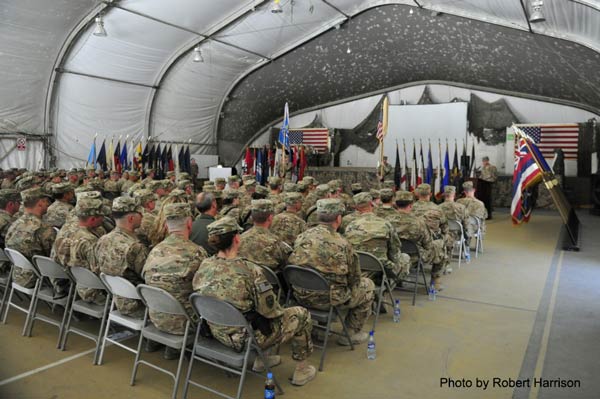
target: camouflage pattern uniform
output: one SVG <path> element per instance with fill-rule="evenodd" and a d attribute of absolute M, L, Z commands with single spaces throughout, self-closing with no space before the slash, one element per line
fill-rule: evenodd
<path fill-rule="evenodd" d="M 52 205 L 50 205 L 46 213 L 43 218 L 45 222 L 55 227 L 60 228 L 64 224 L 69 213 L 74 209 L 74 205 L 60 200 L 56 200 Z M 61 183 L 57 184 L 54 184 L 51 189 L 53 194 L 66 193 L 74 190 L 73 186 L 69 183 Z"/>
<path fill-rule="evenodd" d="M 0 248 L 4 249 L 5 245 L 5 238 L 8 230 L 11 225 L 16 219 L 15 217 L 11 215 L 4 209 L 0 209 Z M 0 200 L 6 202 L 13 201 L 20 202 L 21 200 L 20 194 L 16 190 L 10 189 L 0 189 Z M 0 262 L 0 274 L 7 274 L 10 269 L 10 262 L 6 262 L 4 263 Z"/>
<path fill-rule="evenodd" d="M 120 180 L 114 180 L 110 179 L 105 181 L 104 186 L 104 190 L 106 193 L 110 193 L 115 197 L 119 196 L 123 189 L 124 182 Z"/>
<path fill-rule="evenodd" d="M 6 248 L 10 248 L 18 251 L 30 260 L 36 255 L 49 256 L 56 236 L 54 229 L 39 217 L 30 213 L 25 213 L 11 224 L 7 232 L 5 240 Z M 18 284 L 27 288 L 32 288 L 35 284 L 36 278 L 34 274 L 30 271 L 15 267 L 13 273 L 13 280 Z M 21 192 L 23 202 L 36 198 L 49 197 L 39 188 L 32 188 Z"/>
<path fill-rule="evenodd" d="M 480 219 L 482 226 L 482 231 L 485 231 L 485 221 L 488 215 L 488 213 L 483 202 L 473 197 L 466 197 L 457 200 L 456 202 L 465 206 L 466 208 L 467 215 L 476 217 Z M 477 223 L 469 219 L 466 225 L 467 235 L 472 238 L 477 232 Z M 463 183 L 463 188 L 466 190 L 473 188 L 473 184 L 471 181 Z"/>
<path fill-rule="evenodd" d="M 238 253 L 240 257 L 245 258 L 260 265 L 269 267 L 270 269 L 277 270 L 286 266 L 288 257 L 291 249 L 281 242 L 279 238 L 265 227 L 255 225 L 250 229 L 241 235 L 241 241 Z M 268 200 L 253 200 L 251 204 L 251 210 L 261 212 L 270 213 L 272 214 L 274 210 L 272 202 Z"/>
<path fill-rule="evenodd" d="M 463 234 L 467 236 L 466 228 L 468 221 L 468 216 L 466 208 L 463 204 L 458 203 L 454 201 L 447 200 L 438 206 L 444 213 L 448 220 L 453 220 L 457 221 L 461 223 L 463 227 Z M 454 242 L 461 240 L 458 232 L 448 231 Z M 453 186 L 445 186 L 445 193 L 455 193 L 457 189 Z"/>
<path fill-rule="evenodd" d="M 377 207 L 374 212 L 377 216 L 387 220 L 388 217 L 393 217 L 397 212 L 394 206 L 389 202 L 393 201 L 394 194 L 393 190 L 388 188 L 383 189 L 379 190 L 379 195 L 381 199 L 381 205 Z M 372 197 L 374 195 L 371 193 Z"/>
<path fill-rule="evenodd" d="M 142 214 L 142 220 L 141 225 L 135 232 L 136 235 L 145 246 L 150 246 L 150 242 L 149 235 L 155 223 L 156 219 L 156 211 L 150 211 L 144 207 Z M 141 189 L 143 190 L 138 190 L 133 193 L 133 197 L 137 199 L 141 205 L 143 205 L 151 201 L 155 201 L 159 198 L 151 191 L 146 189 Z"/>
<path fill-rule="evenodd" d="M 393 279 L 399 277 L 403 274 L 407 275 L 410 271 L 410 256 L 401 253 L 401 244 L 395 229 L 391 223 L 377 216 L 373 212 L 364 213 L 348 225 L 344 234 L 345 238 L 350 242 L 355 250 L 370 253 L 379 259 L 382 263 L 388 276 Z M 380 274 L 375 272 L 371 277 Z"/>
<path fill-rule="evenodd" d="M 299 361 L 307 359 L 313 350 L 311 335 L 312 324 L 310 314 L 305 308 L 299 306 L 282 309 L 271 286 L 265 278 L 260 266 L 239 257 L 228 259 L 213 256 L 203 261 L 193 280 L 193 288 L 197 293 L 218 298 L 231 304 L 244 314 L 253 327 L 258 344 L 262 349 L 292 340 L 292 359 Z M 223 344 L 239 352 L 243 350 L 247 340 L 247 335 L 244 329 L 229 327 L 209 325 L 213 336 Z M 232 218 L 224 218 L 210 224 L 207 228 L 210 235 L 220 235 L 241 229 Z"/>
<path fill-rule="evenodd" d="M 146 284 L 163 289 L 168 292 L 184 306 L 190 318 L 194 318 L 194 312 L 188 298 L 193 291 L 192 284 L 193 277 L 202 262 L 208 255 L 204 249 L 191 241 L 175 234 L 170 234 L 162 242 L 155 246 L 149 254 L 143 269 L 143 274 Z M 150 311 L 149 316 L 153 324 L 161 331 L 182 336 L 185 332 L 186 318 L 182 316 Z M 186 203 L 166 204 L 164 211 L 166 219 L 191 218 L 191 213 Z"/>
<path fill-rule="evenodd" d="M 397 212 L 395 216 L 389 220 L 395 228 L 400 239 L 407 239 L 416 243 L 424 263 L 428 263 L 432 264 L 432 276 L 436 278 L 441 276 L 443 271 L 444 266 L 447 262 L 447 257 L 445 251 L 444 240 L 433 240 L 429 229 L 423 220 L 412 213 Z M 396 191 L 396 201 L 403 201 L 412 202 L 414 199 L 413 193 L 406 191 Z M 414 264 L 417 258 L 410 259 Z"/>
<path fill-rule="evenodd" d="M 273 221 L 270 227 L 270 231 L 276 235 L 281 241 L 283 241 L 292 247 L 296 238 L 307 229 L 306 224 L 304 220 L 299 217 L 296 213 L 285 211 L 273 217 Z M 284 195 L 286 206 L 293 206 L 303 199 L 300 193 L 288 193 Z"/>
<path fill-rule="evenodd" d="M 350 330 L 360 331 L 370 314 L 374 295 L 374 284 L 372 280 L 361 276 L 358 258 L 349 242 L 329 225 L 321 224 L 309 229 L 298 237 L 295 243 L 293 252 L 289 259 L 290 264 L 317 270 L 330 284 L 330 291 L 328 295 L 294 288 L 294 297 L 302 304 L 325 310 L 330 302 L 335 306 L 340 306 L 347 309 L 346 324 Z M 317 213 L 339 214 L 343 212 L 344 206 L 339 199 L 325 199 L 317 201 Z"/>
<path fill-rule="evenodd" d="M 347 214 L 343 216 L 342 221 L 342 223 L 339 229 L 340 234 L 344 234 L 345 231 L 348 225 L 361 216 L 361 214 L 357 211 L 351 211 L 353 212 Z"/>
<path fill-rule="evenodd" d="M 142 282 L 141 273 L 148 254 L 148 249 L 139 240 L 134 234 L 117 227 L 113 231 L 98 240 L 95 250 L 97 258 L 97 262 L 100 272 L 113 276 L 119 276 L 129 280 L 132 284 L 136 285 Z M 137 300 L 131 300 L 116 296 L 115 299 L 118 310 L 125 315 L 139 318 L 143 317 L 143 304 Z M 142 210 L 134 199 L 129 197 L 118 197 L 113 204 L 113 212 L 141 213 Z"/>

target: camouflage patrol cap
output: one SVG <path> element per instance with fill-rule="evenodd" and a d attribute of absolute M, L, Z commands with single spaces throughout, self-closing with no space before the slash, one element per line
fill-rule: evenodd
<path fill-rule="evenodd" d="M 242 181 L 245 182 L 249 180 L 254 180 L 256 176 L 248 174 L 244 174 L 242 177 Z"/>
<path fill-rule="evenodd" d="M 444 194 L 452 194 L 456 193 L 456 187 L 451 185 L 449 185 L 444 187 Z"/>
<path fill-rule="evenodd" d="M 391 201 L 394 197 L 394 193 L 392 189 L 388 188 L 384 188 L 380 190 L 379 189 L 381 199 L 383 202 L 387 202 Z"/>
<path fill-rule="evenodd" d="M 282 181 L 280 177 L 276 176 L 270 176 L 268 179 L 268 183 L 271 185 L 280 185 Z"/>
<path fill-rule="evenodd" d="M 380 190 L 374 189 L 370 189 L 369 192 L 373 198 L 374 199 L 380 198 L 381 196 L 380 192 L 382 191 Z"/>
<path fill-rule="evenodd" d="M 173 203 L 165 205 L 164 210 L 164 215 L 167 220 L 172 219 L 176 219 L 190 217 L 192 216 L 191 211 L 190 205 L 187 203 Z"/>
<path fill-rule="evenodd" d="M 319 183 L 313 178 L 315 177 L 309 176 L 304 176 L 303 179 L 303 181 L 307 182 L 310 185 L 315 185 Z"/>
<path fill-rule="evenodd" d="M 103 206 L 103 201 L 98 198 L 79 198 L 75 208 L 75 212 L 78 217 L 93 216 L 104 216 L 106 211 Z"/>
<path fill-rule="evenodd" d="M 179 179 L 182 180 L 191 180 L 191 177 L 189 173 L 185 172 L 181 172 L 179 175 Z"/>
<path fill-rule="evenodd" d="M 298 192 L 298 188 L 296 184 L 291 182 L 286 182 L 284 185 L 283 191 L 286 192 Z"/>
<path fill-rule="evenodd" d="M 86 185 L 82 185 L 74 189 L 76 194 L 92 191 L 96 191 L 95 189 L 88 184 L 84 184 Z"/>
<path fill-rule="evenodd" d="M 204 184 L 202 188 L 202 192 L 209 192 L 213 193 L 217 191 L 213 185 L 208 185 Z"/>
<path fill-rule="evenodd" d="M 395 194 L 395 199 L 396 201 L 407 202 L 414 202 L 414 196 L 412 192 L 408 191 L 397 191 Z"/>
<path fill-rule="evenodd" d="M 292 206 L 297 203 L 302 201 L 303 197 L 300 193 L 291 192 L 289 193 L 285 193 L 284 195 L 284 199 L 283 199 L 286 206 Z"/>
<path fill-rule="evenodd" d="M 330 198 L 326 199 L 322 199 L 318 200 L 316 204 L 317 208 L 317 213 L 322 214 L 330 214 L 334 215 L 339 214 L 343 214 L 345 211 L 345 207 L 343 203 L 340 199 L 334 198 Z"/>
<path fill-rule="evenodd" d="M 170 185 L 170 181 L 168 180 L 153 180 L 148 183 L 147 184 L 147 188 L 154 191 L 155 190 L 160 189 L 158 188 L 167 189 Z"/>
<path fill-rule="evenodd" d="M 147 168 L 145 171 L 146 174 L 153 173 L 155 172 L 155 169 L 153 168 Z"/>
<path fill-rule="evenodd" d="M 227 180 L 229 183 L 234 182 L 240 182 L 240 177 L 237 175 L 232 175 L 228 177 Z"/>
<path fill-rule="evenodd" d="M 103 190 L 104 186 L 104 184 L 102 180 L 92 179 L 94 180 L 89 181 L 88 184 L 89 186 L 98 191 L 99 191 Z"/>
<path fill-rule="evenodd" d="M 85 173 L 85 169 L 83 168 L 78 168 L 77 171 L 79 173 Z"/>
<path fill-rule="evenodd" d="M 257 194 L 265 196 L 268 196 L 270 192 L 268 188 L 264 186 L 260 185 L 257 185 L 255 191 Z"/>
<path fill-rule="evenodd" d="M 219 235 L 223 235 L 231 232 L 235 232 L 240 233 L 244 230 L 239 226 L 234 218 L 226 216 L 212 223 L 207 226 L 208 235 L 210 236 Z"/>
<path fill-rule="evenodd" d="M 226 179 L 222 177 L 218 177 L 214 179 L 214 183 L 215 185 L 219 184 L 223 184 L 223 186 L 226 182 Z"/>
<path fill-rule="evenodd" d="M 19 192 L 17 190 L 11 189 L 0 189 L 0 200 L 6 201 L 19 202 L 21 201 L 21 197 Z"/>
<path fill-rule="evenodd" d="M 16 189 L 20 191 L 24 190 L 29 189 L 36 185 L 36 180 L 34 176 L 25 176 L 20 179 L 15 185 Z"/>
<path fill-rule="evenodd" d="M 474 189 L 474 186 L 472 181 L 467 181 L 462 184 L 463 189 L 467 191 L 470 191 Z"/>
<path fill-rule="evenodd" d="M 112 207 L 112 211 L 115 212 L 128 213 L 132 213 L 136 212 L 141 214 L 143 212 L 143 208 L 139 204 L 139 202 L 135 199 L 130 197 L 126 197 L 122 196 L 123 197 L 118 197 L 113 200 Z"/>
<path fill-rule="evenodd" d="M 335 180 L 330 180 L 327 184 L 332 190 L 336 190 L 340 188 L 341 188 L 342 185 L 341 180 L 337 179 L 333 179 Z"/>
<path fill-rule="evenodd" d="M 244 186 L 249 187 L 256 187 L 257 185 L 257 181 L 253 179 L 254 180 L 248 180 L 244 182 Z"/>
<path fill-rule="evenodd" d="M 299 193 L 303 193 L 307 191 L 309 187 L 309 186 L 306 182 L 300 181 L 296 184 L 297 189 Z"/>
<path fill-rule="evenodd" d="M 425 183 L 418 185 L 415 191 L 417 195 L 426 195 L 431 194 L 431 187 L 429 184 Z"/>
<path fill-rule="evenodd" d="M 140 173 L 138 171 L 134 170 L 128 172 L 130 176 L 134 176 L 139 177 L 140 175 Z"/>
<path fill-rule="evenodd" d="M 351 186 L 351 190 L 353 191 L 357 191 L 362 190 L 362 184 L 360 183 L 352 183 Z"/>
<path fill-rule="evenodd" d="M 167 198 L 178 198 L 176 199 L 187 201 L 187 194 L 185 191 L 178 189 L 174 189 L 176 190 L 171 191 L 168 196 Z"/>
<path fill-rule="evenodd" d="M 91 199 L 102 199 L 102 196 L 100 192 L 96 191 L 86 191 L 78 192 L 76 189 L 76 196 L 77 200 L 90 198 Z"/>
<path fill-rule="evenodd" d="M 371 197 L 370 193 L 365 192 L 361 192 L 353 196 L 353 200 L 355 205 L 358 206 L 364 206 L 370 204 L 373 200 L 372 195 Z"/>
<path fill-rule="evenodd" d="M 62 194 L 74 191 L 74 187 L 70 183 L 66 182 L 62 183 L 52 184 L 50 191 L 54 194 Z"/>
<path fill-rule="evenodd" d="M 204 181 L 203 186 L 203 187 L 207 186 L 211 186 L 214 187 L 215 185 L 216 184 L 212 181 L 208 180 L 209 181 Z"/>
<path fill-rule="evenodd" d="M 235 190 L 233 190 L 227 189 L 229 190 L 223 190 L 223 198 L 226 199 L 232 199 L 239 198 L 240 194 L 239 191 Z"/>
<path fill-rule="evenodd" d="M 143 205 L 151 201 L 155 201 L 158 199 L 156 195 L 151 190 L 145 189 L 140 189 L 133 192 L 133 198 L 137 199 L 141 205 Z"/>
<path fill-rule="evenodd" d="M 40 199 L 43 198 L 51 198 L 42 188 L 38 187 L 34 187 L 20 192 L 21 196 L 23 202 Z"/>
<path fill-rule="evenodd" d="M 192 182 L 188 180 L 180 180 L 177 184 L 177 188 L 180 189 L 185 190 L 187 187 L 192 185 Z"/>
<path fill-rule="evenodd" d="M 50 176 L 50 178 L 62 177 L 61 176 L 61 172 L 59 171 L 54 171 L 52 172 L 51 172 L 49 176 Z"/>
<path fill-rule="evenodd" d="M 166 175 L 168 177 L 176 176 L 176 175 L 175 171 L 168 171 Z"/>
<path fill-rule="evenodd" d="M 251 203 L 250 207 L 251 211 L 270 213 L 274 213 L 274 205 L 272 201 L 271 200 L 263 199 L 259 199 L 257 200 L 252 200 Z"/>
<path fill-rule="evenodd" d="M 385 180 L 382 185 L 384 189 L 385 188 L 388 188 L 393 189 L 395 186 L 395 182 L 392 180 Z"/>
<path fill-rule="evenodd" d="M 317 186 L 315 191 L 318 196 L 324 196 L 332 191 L 329 185 L 327 184 L 322 184 Z"/>
<path fill-rule="evenodd" d="M 77 168 L 71 168 L 67 173 L 67 175 L 73 175 L 78 173 Z"/>

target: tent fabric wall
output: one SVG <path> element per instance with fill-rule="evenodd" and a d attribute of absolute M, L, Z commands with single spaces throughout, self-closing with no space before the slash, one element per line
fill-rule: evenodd
<path fill-rule="evenodd" d="M 42 168 L 44 165 L 44 150 L 43 139 L 40 138 L 36 139 L 31 137 L 27 137 L 26 150 L 22 151 L 15 149 L 17 140 L 17 137 L 11 138 L 3 137 L 0 133 L 0 168 L 5 169 L 9 169 L 15 167 L 20 167 L 35 170 Z"/>

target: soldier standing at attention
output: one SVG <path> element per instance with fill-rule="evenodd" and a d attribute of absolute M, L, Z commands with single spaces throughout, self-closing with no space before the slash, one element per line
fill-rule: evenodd
<path fill-rule="evenodd" d="M 24 214 L 12 223 L 7 232 L 5 240 L 6 248 L 14 249 L 19 252 L 31 261 L 34 255 L 49 256 L 56 236 L 54 229 L 42 219 L 46 212 L 49 206 L 50 200 L 49 196 L 39 187 L 34 187 L 21 192 L 21 196 L 24 207 Z M 33 272 L 14 266 L 13 279 L 17 284 L 27 288 L 31 288 L 35 285 L 36 277 Z"/>
<path fill-rule="evenodd" d="M 283 268 L 286 264 L 291 248 L 281 242 L 279 238 L 269 230 L 273 220 L 274 209 L 273 204 L 270 200 L 262 199 L 251 201 L 251 214 L 254 226 L 241 235 L 241 240 L 239 250 L 239 256 L 248 259 L 257 264 L 268 267 L 273 270 L 278 270 Z"/>
<path fill-rule="evenodd" d="M 386 180 L 393 179 L 393 170 L 392 166 L 388 163 L 388 157 L 384 155 L 383 160 L 383 167 L 379 166 L 378 168 L 377 166 L 377 176 L 379 181 L 382 182 Z"/>
<path fill-rule="evenodd" d="M 349 310 L 345 321 L 349 331 L 352 342 L 357 344 L 367 341 L 368 334 L 362 331 L 363 327 L 371 312 L 375 287 L 372 280 L 362 277 L 357 257 L 351 244 L 336 231 L 342 223 L 342 215 L 344 211 L 344 204 L 338 199 L 322 199 L 317 202 L 317 216 L 319 224 L 311 228 L 299 236 L 295 243 L 293 252 L 289 259 L 290 264 L 313 269 L 320 273 L 330 284 L 330 292 L 325 294 L 302 290 L 294 288 L 293 293 L 298 302 L 322 310 L 327 310 L 329 303 Z M 337 341 L 341 345 L 350 345 L 346 337 L 342 337 Z"/>
<path fill-rule="evenodd" d="M 484 204 L 487 211 L 487 218 L 488 220 L 492 218 L 492 212 L 493 200 L 492 196 L 493 190 L 493 185 L 497 179 L 497 167 L 489 163 L 489 157 L 485 156 L 482 159 L 482 166 L 478 182 L 478 187 L 482 201 Z"/>
<path fill-rule="evenodd" d="M 112 213 L 116 226 L 114 230 L 99 239 L 95 249 L 99 271 L 112 276 L 120 276 L 130 281 L 134 286 L 143 281 L 141 273 L 148 254 L 148 250 L 135 235 L 135 230 L 141 226 L 143 209 L 138 204 L 136 200 L 130 197 L 117 197 L 112 204 Z M 116 304 L 119 311 L 124 315 L 137 318 L 142 318 L 144 313 L 144 305 L 139 301 L 116 297 Z"/>
<path fill-rule="evenodd" d="M 306 222 L 298 216 L 302 206 L 302 195 L 299 193 L 284 193 L 284 202 L 286 206 L 286 210 L 283 212 L 274 216 L 273 221 L 270 227 L 270 231 L 276 235 L 280 240 L 293 247 L 295 239 L 306 230 Z"/>
<path fill-rule="evenodd" d="M 65 222 L 69 214 L 74 208 L 75 198 L 74 187 L 69 183 L 59 183 L 52 186 L 51 191 L 55 200 L 49 207 L 44 217 L 44 221 L 54 227 L 61 228 Z"/>
<path fill-rule="evenodd" d="M 312 324 L 310 314 L 305 308 L 298 306 L 283 309 L 278 302 L 271 286 L 265 278 L 262 269 L 252 262 L 238 256 L 241 229 L 233 218 L 225 217 L 208 225 L 209 243 L 218 250 L 218 254 L 203 261 L 193 279 L 193 289 L 200 294 L 214 297 L 228 302 L 242 312 L 254 329 L 258 346 L 265 348 L 292 341 L 292 357 L 297 363 L 291 381 L 295 385 L 304 385 L 316 376 L 316 369 L 306 361 L 313 350 L 311 335 Z M 239 352 L 245 347 L 248 337 L 244 329 L 235 329 L 223 326 L 209 325 L 213 336 L 221 343 Z M 266 357 L 268 367 L 274 367 L 282 361 L 279 355 Z M 258 356 L 253 365 L 253 371 L 262 372 L 266 367 Z"/>
<path fill-rule="evenodd" d="M 147 285 L 163 289 L 169 293 L 183 305 L 191 319 L 196 317 L 189 301 L 189 296 L 193 291 L 192 280 L 202 261 L 208 257 L 207 252 L 201 247 L 189 240 L 192 224 L 192 215 L 188 204 L 184 203 L 165 204 L 164 212 L 168 232 L 168 236 L 161 242 L 154 247 L 147 257 L 143 270 L 143 274 Z M 149 316 L 154 326 L 161 331 L 172 334 L 185 335 L 186 318 L 182 316 L 150 311 Z M 179 357 L 180 351 L 166 346 L 164 354 L 165 359 L 174 359 Z"/>

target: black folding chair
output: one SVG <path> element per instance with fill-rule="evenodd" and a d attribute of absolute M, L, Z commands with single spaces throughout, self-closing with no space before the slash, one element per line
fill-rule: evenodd
<path fill-rule="evenodd" d="M 411 267 L 411 269 L 415 269 L 414 280 L 408 280 L 402 279 L 402 282 L 407 282 L 414 285 L 412 305 L 415 306 L 416 302 L 416 297 L 419 284 L 419 277 L 423 277 L 423 285 L 427 291 L 428 285 L 426 276 L 424 270 L 422 258 L 420 252 L 416 243 L 411 240 L 401 238 L 401 244 L 402 252 L 408 254 L 411 258 L 411 260 L 416 257 L 417 259 L 417 263 L 415 268 Z"/>
<path fill-rule="evenodd" d="M 378 258 L 369 253 L 360 251 L 356 251 L 359 258 L 360 267 L 362 272 L 375 273 L 379 276 L 381 276 L 381 283 L 376 288 L 378 295 L 378 299 L 375 312 L 375 317 L 372 330 L 375 331 L 382 303 L 385 304 L 395 305 L 395 299 L 393 295 L 393 290 L 395 287 L 395 282 L 393 282 L 388 278 L 384 267 Z M 385 302 L 384 297 L 386 293 L 389 295 L 390 302 Z"/>

